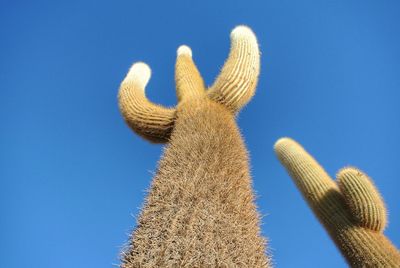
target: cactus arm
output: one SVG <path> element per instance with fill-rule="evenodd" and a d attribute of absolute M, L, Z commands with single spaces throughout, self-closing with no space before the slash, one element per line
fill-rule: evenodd
<path fill-rule="evenodd" d="M 354 169 L 344 169 L 339 174 L 339 186 L 332 180 L 314 158 L 310 155 L 296 142 L 288 138 L 282 138 L 275 144 L 275 151 L 279 159 L 294 181 L 319 220 L 324 226 L 346 260 L 353 267 L 400 267 L 400 252 L 382 232 L 386 219 L 386 214 L 382 199 L 370 180 L 365 175 Z"/>
<path fill-rule="evenodd" d="M 145 95 L 145 88 L 151 76 L 151 70 L 145 63 L 139 62 L 134 64 L 133 64 L 125 78 L 121 84 L 118 97 L 120 110 L 126 122 L 136 133 L 150 141 L 156 143 L 163 143 L 167 142 L 173 128 L 175 113 L 175 109 L 170 108 L 166 108 L 160 105 L 154 104 L 147 99 Z"/>
<path fill-rule="evenodd" d="M 365 173 L 355 168 L 350 167 L 342 169 L 338 174 L 337 177 L 338 184 L 353 218 L 356 220 L 359 225 L 377 232 L 383 232 L 387 222 L 387 217 L 386 208 L 382 198 L 372 181 Z"/>
<path fill-rule="evenodd" d="M 329 213 L 323 210 L 326 208 L 321 204 L 327 195 L 334 199 L 331 203 L 331 206 L 335 207 L 335 210 L 341 210 L 341 202 L 338 201 L 338 192 L 339 190 L 336 184 L 321 166 L 296 142 L 288 138 L 281 138 L 275 145 L 275 151 L 281 163 L 285 166 L 299 188 L 306 197 L 313 209 L 321 212 L 319 213 Z"/>
<path fill-rule="evenodd" d="M 214 83 L 208 91 L 209 97 L 214 100 L 223 104 L 235 112 L 238 112 L 251 98 L 254 95 L 258 80 L 258 76 L 260 71 L 260 54 L 256 37 L 252 31 L 247 26 L 238 26 L 231 32 L 231 49 L 228 58 L 223 67 L 220 74 Z"/>
<path fill-rule="evenodd" d="M 177 97 L 179 102 L 184 99 L 200 97 L 205 95 L 205 87 L 204 82 L 192 58 L 192 50 L 187 46 L 183 45 L 178 48 L 177 53 L 177 59 L 175 69 L 175 77 Z"/>

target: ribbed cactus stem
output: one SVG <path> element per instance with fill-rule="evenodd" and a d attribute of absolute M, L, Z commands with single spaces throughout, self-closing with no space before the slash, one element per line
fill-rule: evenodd
<path fill-rule="evenodd" d="M 177 53 L 177 58 L 175 70 L 175 78 L 178 101 L 179 102 L 186 98 L 197 98 L 205 95 L 205 87 L 204 82 L 195 64 L 192 59 L 192 51 L 187 45 L 183 45 L 178 48 Z"/>
<path fill-rule="evenodd" d="M 215 100 L 223 104 L 235 112 L 239 111 L 248 101 L 254 94 L 257 84 L 260 68 L 260 52 L 259 52 L 257 40 L 253 32 L 247 26 L 238 26 L 231 32 L 231 49 L 228 59 L 225 63 L 220 74 L 211 88 L 208 93 L 211 99 Z"/>
<path fill-rule="evenodd" d="M 353 169 L 346 169 L 339 173 L 340 179 L 340 188 L 329 176 L 313 157 L 306 152 L 298 143 L 288 138 L 282 138 L 275 145 L 275 151 L 279 159 L 293 179 L 306 200 L 328 232 L 345 258 L 352 267 L 400 267 L 400 254 L 396 247 L 389 241 L 381 231 L 385 221 L 384 217 L 385 211 L 382 200 L 370 181 Z"/>
<path fill-rule="evenodd" d="M 308 199 L 312 200 L 312 205 L 318 205 L 329 193 L 338 193 L 339 189 L 335 182 L 330 177 L 322 167 L 297 143 L 287 138 L 283 138 L 278 141 L 275 146 L 275 151 L 279 159 L 284 165 L 292 176 L 296 178 L 295 182 L 300 189 L 308 193 Z M 304 175 L 307 179 L 301 179 Z"/>
<path fill-rule="evenodd" d="M 151 76 L 151 71 L 147 64 L 139 62 L 134 64 L 131 68 L 121 84 L 118 98 L 120 110 L 127 124 L 138 134 L 152 142 L 167 142 L 173 127 L 175 114 L 175 109 L 164 108 L 163 106 L 154 104 L 147 99 L 145 95 L 145 88 Z"/>
<path fill-rule="evenodd" d="M 356 168 L 344 168 L 337 175 L 339 187 L 341 191 L 353 217 L 360 226 L 376 231 L 382 232 L 386 226 L 387 218 L 385 205 L 379 193 L 368 176 Z"/>

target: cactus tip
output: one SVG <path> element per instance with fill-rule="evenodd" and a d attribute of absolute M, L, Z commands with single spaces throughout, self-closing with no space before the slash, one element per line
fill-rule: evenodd
<path fill-rule="evenodd" d="M 151 76 L 151 70 L 149 66 L 145 63 L 141 62 L 136 62 L 138 63 L 133 64 L 130 69 L 124 81 L 129 81 L 137 83 L 140 87 L 144 89 L 144 88 L 147 84 Z"/>
<path fill-rule="evenodd" d="M 191 48 L 185 45 L 181 45 L 178 49 L 177 51 L 177 55 L 179 56 L 182 55 L 189 55 L 187 56 L 192 57 L 192 50 L 190 49 Z"/>
<path fill-rule="evenodd" d="M 277 152 L 279 151 L 285 147 L 290 144 L 296 143 L 295 141 L 288 137 L 283 137 L 279 139 L 275 142 L 274 146 L 274 150 Z"/>
<path fill-rule="evenodd" d="M 346 166 L 342 168 L 337 172 L 336 177 L 336 178 L 340 178 L 341 177 L 345 174 L 361 175 L 362 173 L 358 168 L 351 166 Z"/>
<path fill-rule="evenodd" d="M 243 39 L 251 40 L 256 42 L 256 38 L 252 30 L 248 27 L 244 25 L 239 25 L 232 30 L 231 35 L 232 40 Z"/>

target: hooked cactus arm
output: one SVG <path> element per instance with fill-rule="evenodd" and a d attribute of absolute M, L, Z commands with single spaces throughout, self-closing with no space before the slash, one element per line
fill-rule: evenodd
<path fill-rule="evenodd" d="M 298 143 L 288 138 L 281 138 L 275 145 L 275 151 L 279 159 L 290 175 L 320 221 L 325 227 L 347 261 L 353 267 L 400 267 L 400 252 L 383 233 L 386 222 L 386 208 L 380 195 L 369 178 L 356 168 L 344 168 L 338 174 L 337 183 L 331 179 L 325 171 L 312 156 L 307 153 Z"/>
<path fill-rule="evenodd" d="M 145 88 L 151 76 L 151 70 L 147 64 L 140 62 L 133 64 L 121 85 L 118 97 L 120 110 L 127 124 L 138 134 L 152 142 L 159 143 L 163 143 L 167 141 L 173 128 L 175 113 L 175 109 L 167 108 L 154 104 L 147 99 L 145 95 Z"/>

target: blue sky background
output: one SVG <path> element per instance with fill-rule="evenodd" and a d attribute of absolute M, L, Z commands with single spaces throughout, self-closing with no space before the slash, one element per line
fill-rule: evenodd
<path fill-rule="evenodd" d="M 258 37 L 262 53 L 262 69 L 257 95 L 240 115 L 238 120 L 252 157 L 252 171 L 260 209 L 265 216 L 262 231 L 270 240 L 269 247 L 276 267 L 345 267 L 345 263 L 323 229 L 315 218 L 273 153 L 273 144 L 279 137 L 290 136 L 302 143 L 332 174 L 345 165 L 356 165 L 373 177 L 385 199 L 389 210 L 390 223 L 386 233 L 396 245 L 400 245 L 399 159 L 400 113 L 400 1 L 284 1 L 132 1 L 34 1 L 0 0 L 0 267 L 108 267 L 119 263 L 118 254 L 135 222 L 133 215 L 137 215 L 163 147 L 151 145 L 131 132 L 120 116 L 116 98 L 119 84 L 134 61 L 145 61 L 152 67 L 153 76 L 147 89 L 148 97 L 155 102 L 167 105 L 175 105 L 174 68 L 176 48 L 184 43 L 192 47 L 194 58 L 207 83 L 211 84 L 228 54 L 230 29 L 239 24 L 246 24 L 253 28 Z"/>

